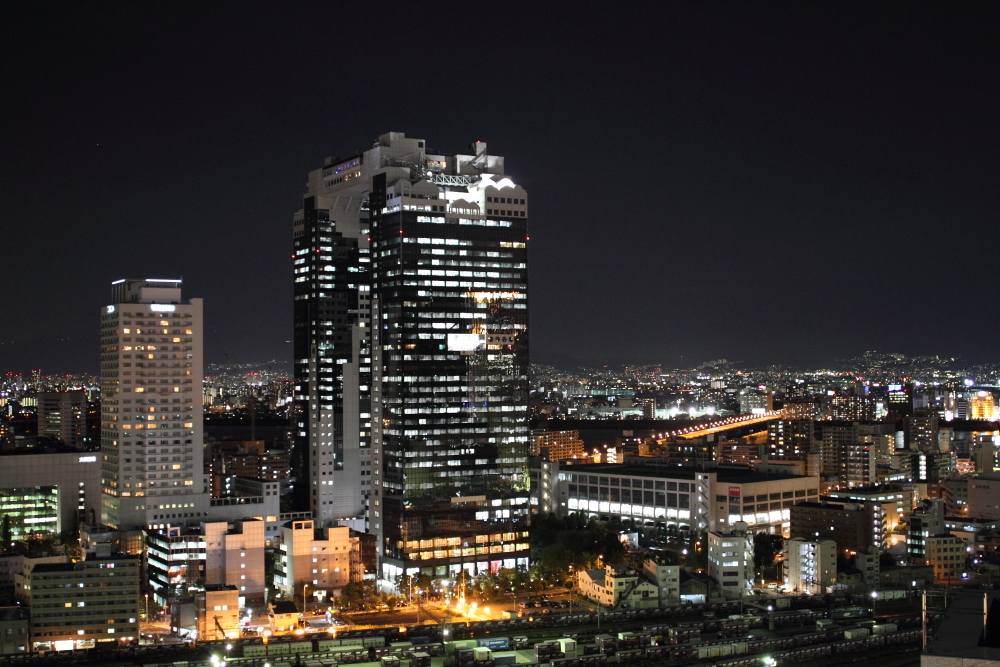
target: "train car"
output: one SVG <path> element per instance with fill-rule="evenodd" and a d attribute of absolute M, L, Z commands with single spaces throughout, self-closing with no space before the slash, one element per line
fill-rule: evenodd
<path fill-rule="evenodd" d="M 662 647 L 651 647 L 653 646 L 642 649 L 645 660 L 661 660 L 669 658 L 673 660 L 673 647 L 664 646 Z"/>
<path fill-rule="evenodd" d="M 762 663 L 762 658 L 759 656 L 746 656 L 742 657 L 736 657 L 729 659 L 720 660 L 715 663 L 715 667 L 759 667 Z"/>
<path fill-rule="evenodd" d="M 872 617 L 872 609 L 865 607 L 856 606 L 854 607 L 844 607 L 832 609 L 829 616 L 831 619 L 838 620 L 860 618 L 868 618 Z"/>
<path fill-rule="evenodd" d="M 616 657 L 619 664 L 627 665 L 639 663 L 645 661 L 645 655 L 643 649 L 634 649 L 630 650 L 622 651 L 617 652 Z"/>
<path fill-rule="evenodd" d="M 792 610 L 775 612 L 771 614 L 769 620 L 771 628 L 774 629 L 781 627 L 791 627 L 805 625 L 814 624 L 818 616 L 816 611 L 809 609 Z"/>

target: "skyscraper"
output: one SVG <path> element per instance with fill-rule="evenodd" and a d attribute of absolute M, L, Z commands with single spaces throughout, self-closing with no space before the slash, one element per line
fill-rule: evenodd
<path fill-rule="evenodd" d="M 119 280 L 112 284 L 112 300 L 102 311 L 101 360 L 102 421 L 101 428 L 102 473 L 102 523 L 125 530 L 165 521 L 176 522 L 203 516 L 208 503 L 203 461 L 202 384 L 203 374 L 202 299 L 181 302 L 181 280 L 148 279 L 144 280 Z"/>
<path fill-rule="evenodd" d="M 485 142 L 474 143 L 468 155 L 429 151 L 424 141 L 389 132 L 371 149 L 343 159 L 328 159 L 324 167 L 311 173 L 303 206 L 294 220 L 296 418 L 297 508 L 313 510 L 321 526 L 344 522 L 377 535 L 383 577 L 418 571 L 437 576 L 527 565 L 528 476 L 527 471 L 527 194 L 504 174 L 504 159 L 487 153 Z"/>

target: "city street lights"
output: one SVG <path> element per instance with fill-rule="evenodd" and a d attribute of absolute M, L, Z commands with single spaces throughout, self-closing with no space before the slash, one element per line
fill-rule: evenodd
<path fill-rule="evenodd" d="M 878 592 L 874 590 L 871 594 L 872 600 L 872 607 L 873 617 L 877 617 L 876 609 L 876 605 L 878 597 Z"/>
<path fill-rule="evenodd" d="M 303 587 L 303 608 L 304 612 L 308 612 L 308 600 L 306 591 L 307 591 L 309 584 L 304 582 Z"/>

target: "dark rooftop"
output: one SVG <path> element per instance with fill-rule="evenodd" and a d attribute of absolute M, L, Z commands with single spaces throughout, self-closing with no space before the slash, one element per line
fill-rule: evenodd
<path fill-rule="evenodd" d="M 1000 591 L 973 591 L 963 590 L 953 592 L 947 596 L 947 613 L 928 643 L 927 653 L 939 656 L 962 658 L 967 660 L 1000 661 L 1000 623 L 996 617 L 1000 614 Z M 941 600 L 928 600 L 934 604 Z"/>
<path fill-rule="evenodd" d="M 687 480 L 694 480 L 697 473 L 716 473 L 718 482 L 727 483 L 749 483 L 806 478 L 802 475 L 789 475 L 724 468 L 711 468 L 704 470 L 688 467 L 661 465 L 605 464 L 577 464 L 565 466 L 562 470 L 583 474 L 597 474 L 654 477 Z"/>

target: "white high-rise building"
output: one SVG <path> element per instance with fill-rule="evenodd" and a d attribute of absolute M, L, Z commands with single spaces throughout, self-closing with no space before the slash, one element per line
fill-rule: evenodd
<path fill-rule="evenodd" d="M 102 423 L 102 523 L 124 529 L 203 518 L 209 502 L 206 477 L 203 468 L 203 428 L 202 383 L 203 376 L 202 299 L 181 302 L 181 280 L 148 279 L 144 280 L 119 280 L 112 284 L 112 301 L 102 312 L 101 353 Z"/>

